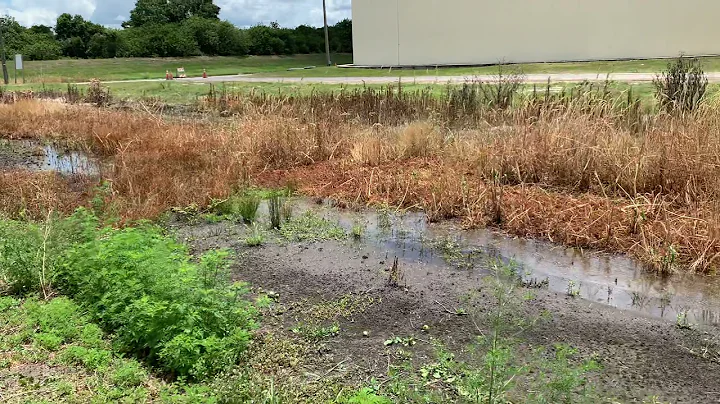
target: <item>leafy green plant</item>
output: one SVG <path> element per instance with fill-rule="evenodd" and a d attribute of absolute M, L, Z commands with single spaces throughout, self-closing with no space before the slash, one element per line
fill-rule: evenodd
<path fill-rule="evenodd" d="M 393 402 L 389 399 L 378 395 L 371 389 L 367 387 L 357 390 L 357 392 L 347 399 L 346 404 L 390 404 Z"/>
<path fill-rule="evenodd" d="M 218 372 L 235 363 L 249 341 L 249 332 L 254 326 L 255 308 L 242 298 L 247 292 L 246 286 L 240 284 L 230 285 L 228 281 L 228 251 L 211 252 L 201 257 L 198 264 L 192 262 L 186 248 L 162 234 L 161 230 L 150 226 L 136 228 L 99 230 L 96 237 L 87 242 L 75 245 L 65 253 L 57 269 L 57 285 L 60 290 L 79 302 L 104 329 L 115 333 L 117 345 L 123 350 L 145 360 L 173 375 L 202 379 Z"/>
<path fill-rule="evenodd" d="M 656 77 L 653 83 L 655 87 L 656 95 L 661 108 L 668 112 L 691 112 L 699 108 L 707 92 L 708 80 L 701 63 L 698 59 L 680 56 L 680 57 L 668 63 L 667 70 Z"/>
<path fill-rule="evenodd" d="M 324 326 L 307 323 L 302 323 L 290 330 L 294 333 L 311 342 L 317 342 L 337 336 L 340 332 L 340 328 L 338 324 L 334 324 L 330 326 Z"/>
<path fill-rule="evenodd" d="M 43 224 L 9 220 L 0 220 L 0 292 L 4 287 L 8 293 L 16 295 L 24 295 L 37 292 L 47 296 L 50 292 L 56 270 L 57 260 L 69 246 L 75 243 L 83 242 L 94 236 L 98 223 L 98 219 L 85 209 L 78 209 L 73 215 L 65 219 L 59 219 L 50 212 Z"/>
<path fill-rule="evenodd" d="M 255 220 L 260 203 L 260 199 L 253 196 L 244 196 L 237 201 L 238 212 L 246 223 L 251 223 Z"/>
<path fill-rule="evenodd" d="M 59 354 L 59 361 L 66 364 L 80 365 L 89 370 L 104 370 L 108 368 L 112 362 L 113 356 L 112 352 L 106 349 L 90 348 L 82 346 L 72 345 Z"/>
<path fill-rule="evenodd" d="M 567 285 L 566 294 L 571 297 L 578 297 L 580 294 L 580 287 L 575 281 L 571 280 L 569 280 Z"/>
<path fill-rule="evenodd" d="M 286 240 L 299 242 L 308 241 L 333 240 L 343 240 L 348 237 L 344 229 L 337 224 L 321 217 L 311 211 L 307 211 L 301 215 L 294 217 L 289 221 L 280 229 L 280 233 Z"/>
<path fill-rule="evenodd" d="M 243 193 L 230 195 L 226 200 L 216 201 L 212 204 L 212 210 L 221 215 L 229 217 L 238 216 L 246 223 L 250 224 L 255 221 L 261 200 L 255 193 L 248 191 L 243 192 Z"/>
<path fill-rule="evenodd" d="M 265 237 L 260 228 L 255 224 L 253 224 L 251 233 L 245 240 L 245 244 L 249 247 L 257 247 L 263 245 L 265 241 Z"/>
<path fill-rule="evenodd" d="M 688 315 L 688 311 L 685 310 L 678 313 L 676 317 L 676 324 L 677 328 L 687 330 L 692 329 L 692 327 L 689 321 Z"/>
<path fill-rule="evenodd" d="M 354 240 L 361 240 L 365 232 L 365 228 L 361 223 L 357 222 L 355 223 L 354 223 L 351 230 L 351 234 Z"/>
<path fill-rule="evenodd" d="M 407 347 L 409 347 L 414 346 L 417 342 L 415 338 L 413 336 L 403 337 L 396 336 L 396 337 L 384 341 L 384 346 L 401 345 Z"/>
<path fill-rule="evenodd" d="M 598 363 L 593 359 L 584 360 L 578 365 L 573 363 L 578 351 L 566 345 L 558 344 L 553 347 L 554 353 L 549 355 L 542 348 L 535 353 L 540 357 L 532 365 L 534 371 L 527 401 L 541 404 L 594 402 L 592 385 L 588 382 L 588 374 L 599 369 Z"/>

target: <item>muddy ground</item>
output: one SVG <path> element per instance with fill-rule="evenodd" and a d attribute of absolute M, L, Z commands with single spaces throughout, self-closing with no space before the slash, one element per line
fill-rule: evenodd
<path fill-rule="evenodd" d="M 19 167 L 33 167 L 37 165 L 39 160 L 41 161 L 44 154 L 42 148 L 35 148 L 29 147 L 19 142 L 14 141 L 0 140 L 0 169 L 3 169 Z"/>
<path fill-rule="evenodd" d="M 258 288 L 276 293 L 285 310 L 273 321 L 264 321 L 268 332 L 286 332 L 308 315 L 301 309 L 309 302 L 320 304 L 352 296 L 373 303 L 355 313 L 339 320 L 341 330 L 336 337 L 328 339 L 309 373 L 366 381 L 372 379 L 385 380 L 392 359 L 382 341 L 398 336 L 416 336 L 420 342 L 412 348 L 415 360 L 423 361 L 433 355 L 428 340 L 436 337 L 454 351 L 462 351 L 488 324 L 475 324 L 477 316 L 460 316 L 455 313 L 458 307 L 479 313 L 491 309 L 494 301 L 489 292 L 486 272 L 459 269 L 449 265 L 433 265 L 400 259 L 399 264 L 405 280 L 400 287 L 388 286 L 388 273 L 394 257 L 371 243 L 359 241 L 281 242 L 269 241 L 262 247 L 250 248 L 242 241 L 248 227 L 228 222 L 211 224 L 177 224 L 171 227 L 197 252 L 219 247 L 231 248 L 239 253 L 240 260 L 233 266 L 233 276 Z M 711 326 L 681 329 L 672 321 L 651 318 L 544 289 L 532 289 L 536 297 L 524 305 L 525 315 L 534 316 L 547 311 L 551 316 L 525 332 L 523 337 L 528 345 L 543 346 L 565 343 L 577 348 L 583 357 L 595 356 L 603 369 L 593 377 L 598 390 L 613 402 L 640 402 L 655 395 L 665 402 L 688 403 L 705 403 L 720 402 L 720 383 L 716 380 L 720 370 L 720 350 L 716 344 L 718 329 Z M 467 307 L 466 295 L 477 291 L 476 307 Z"/>

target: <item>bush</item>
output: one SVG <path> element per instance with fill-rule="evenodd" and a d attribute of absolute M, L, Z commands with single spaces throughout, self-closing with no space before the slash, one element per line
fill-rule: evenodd
<path fill-rule="evenodd" d="M 115 333 L 118 346 L 123 350 L 146 360 L 173 375 L 200 379 L 213 375 L 235 363 L 249 341 L 249 332 L 254 326 L 255 311 L 251 305 L 241 299 L 247 289 L 241 285 L 229 285 L 227 277 L 227 251 L 210 252 L 202 257 L 199 263 L 192 263 L 186 249 L 151 226 L 120 230 L 105 229 L 91 241 L 76 245 L 67 252 L 58 268 L 58 288 L 84 306 L 105 330 Z"/>
<path fill-rule="evenodd" d="M 137 362 L 133 360 L 118 360 L 111 375 L 112 382 L 117 386 L 124 387 L 135 387 L 144 383 L 147 379 L 148 375 L 145 369 Z"/>
<path fill-rule="evenodd" d="M 701 104 L 706 92 L 708 84 L 708 80 L 706 75 L 699 60 L 694 58 L 686 58 L 681 56 L 668 64 L 666 71 L 656 77 L 653 83 L 655 87 L 656 96 L 661 108 L 667 112 L 691 112 L 697 109 Z"/>
<path fill-rule="evenodd" d="M 123 351 L 144 359 L 172 375 L 201 379 L 222 371 L 236 362 L 248 344 L 256 312 L 250 303 L 240 298 L 248 291 L 242 284 L 229 284 L 228 251 L 209 252 L 193 263 L 186 248 L 164 235 L 159 228 L 148 226 L 119 230 L 111 228 L 98 229 L 98 218 L 81 208 L 71 217 L 64 219 L 50 219 L 43 225 L 13 221 L 0 221 L 0 274 L 8 290 L 17 294 L 29 294 L 52 288 L 74 299 L 101 328 L 116 335 L 116 344 Z M 37 343 L 50 349 L 70 340 L 81 340 L 84 346 L 71 349 L 63 356 L 67 361 L 93 367 L 105 366 L 108 359 L 102 351 L 102 332 L 94 325 L 79 326 L 82 317 L 73 302 L 65 298 L 57 298 L 43 305 L 29 301 L 25 304 L 29 317 L 40 334 Z M 40 283 L 44 255 L 47 283 L 42 288 Z"/>
<path fill-rule="evenodd" d="M 135 28 L 123 29 L 120 42 L 123 46 L 118 51 L 118 56 L 125 57 L 179 57 L 196 56 L 200 54 L 197 42 L 190 31 L 177 24 L 165 24 L 161 25 L 152 25 Z"/>
<path fill-rule="evenodd" d="M 0 220 L 0 292 L 5 284 L 6 292 L 16 295 L 24 295 L 41 291 L 41 277 L 45 278 L 46 287 L 52 284 L 57 259 L 70 244 L 87 241 L 95 236 L 95 230 L 98 225 L 98 220 L 86 210 L 80 209 L 74 214 L 65 220 L 59 220 L 51 216 L 43 225 L 11 220 Z"/>
<path fill-rule="evenodd" d="M 23 48 L 22 52 L 27 60 L 55 60 L 59 59 L 62 53 L 62 47 L 58 42 L 51 38 L 43 38 L 37 35 L 38 40 L 29 43 Z"/>

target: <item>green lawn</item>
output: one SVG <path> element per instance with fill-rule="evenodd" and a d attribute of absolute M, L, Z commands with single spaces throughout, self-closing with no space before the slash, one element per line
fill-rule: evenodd
<path fill-rule="evenodd" d="M 184 67 L 188 76 L 200 76 L 206 68 L 209 75 L 255 74 L 266 76 L 295 77 L 346 77 L 379 76 L 410 77 L 432 75 L 446 76 L 450 75 L 467 76 L 478 74 L 492 74 L 497 72 L 497 66 L 444 68 L 400 69 L 370 69 L 331 67 L 325 66 L 325 56 L 321 54 L 311 55 L 280 56 L 218 57 L 105 59 L 84 60 L 66 59 L 55 61 L 34 61 L 26 62 L 25 79 L 32 83 L 52 83 L 85 82 L 95 77 L 104 81 L 163 78 L 166 70 L 175 72 L 178 67 Z M 516 65 L 523 73 L 583 73 L 640 72 L 660 72 L 666 67 L 668 60 L 635 60 L 631 61 L 606 61 L 575 63 L 541 63 Z M 720 57 L 702 58 L 706 71 L 720 71 Z M 352 62 L 352 56 L 348 54 L 333 55 L 333 63 L 346 64 Z M 305 67 L 315 65 L 314 69 L 291 71 L 287 69 Z M 11 80 L 14 73 L 11 66 L 10 70 Z"/>
<path fill-rule="evenodd" d="M 191 104 L 199 98 L 207 95 L 213 84 L 217 91 L 242 92 L 262 92 L 283 95 L 306 95 L 312 92 L 336 92 L 365 87 L 361 85 L 283 83 L 258 83 L 236 82 L 221 83 L 185 82 L 175 81 L 169 82 L 162 81 L 158 82 L 139 82 L 111 83 L 105 84 L 110 90 L 115 99 L 137 100 L 142 99 L 157 99 L 168 104 Z M 619 93 L 632 88 L 633 94 L 649 101 L 653 96 L 653 86 L 648 83 L 631 84 L 625 83 L 611 83 L 611 90 Z M 22 85 L 13 85 L 3 88 L 9 91 L 25 91 L 30 90 L 38 92 L 44 89 L 66 92 L 69 84 L 57 83 L 34 83 Z M 407 92 L 427 90 L 438 96 L 447 91 L 447 84 L 403 84 L 403 90 Z M 578 86 L 578 84 L 567 83 L 552 85 L 552 90 L 557 91 Z M 717 93 L 720 85 L 711 85 L 708 91 L 712 94 Z M 524 92 L 533 92 L 534 85 L 525 85 Z M 366 87 L 383 88 L 387 85 L 371 84 Z M 537 91 L 545 91 L 545 85 L 537 85 Z M 85 90 L 88 86 L 80 84 L 78 88 Z"/>
<path fill-rule="evenodd" d="M 372 77 L 383 76 L 405 77 L 426 76 L 468 76 L 486 74 L 494 74 L 498 72 L 498 66 L 467 67 L 400 69 L 368 69 L 319 66 L 313 70 L 266 72 L 259 73 L 259 75 L 270 76 L 295 77 L 360 77 L 368 76 Z M 650 73 L 660 72 L 666 69 L 669 60 L 660 59 L 652 60 L 599 61 L 589 62 L 545 63 L 520 64 L 508 66 L 507 69 L 516 69 L 526 74 L 565 73 Z M 720 71 L 720 57 L 707 57 L 701 58 L 705 71 Z"/>
<path fill-rule="evenodd" d="M 178 67 L 184 67 L 188 76 L 200 76 L 205 68 L 210 75 L 224 75 L 283 72 L 290 68 L 326 65 L 325 55 L 297 55 L 292 57 L 274 56 L 221 57 L 165 58 L 100 59 L 81 60 L 73 59 L 65 59 L 54 61 L 30 61 L 25 63 L 25 78 L 27 82 L 48 83 L 84 82 L 96 77 L 102 81 L 164 78 L 167 69 L 174 73 Z M 337 63 L 350 63 L 352 59 L 351 55 L 341 54 L 333 56 Z M 10 74 L 12 80 L 14 72 L 10 62 Z"/>

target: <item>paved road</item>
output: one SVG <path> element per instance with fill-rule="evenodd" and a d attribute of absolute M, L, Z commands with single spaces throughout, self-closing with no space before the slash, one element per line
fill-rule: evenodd
<path fill-rule="evenodd" d="M 474 79 L 486 82 L 492 82 L 497 80 L 495 75 L 436 76 L 409 76 L 400 78 L 387 76 L 380 77 L 279 77 L 248 75 L 229 75 L 227 76 L 214 76 L 204 79 L 199 77 L 195 78 L 175 79 L 179 82 L 243 82 L 248 83 L 335 84 L 357 85 L 368 84 L 393 84 L 401 80 L 407 84 L 460 84 Z M 573 83 L 586 81 L 599 82 L 607 80 L 619 82 L 636 83 L 651 82 L 655 77 L 655 73 L 556 73 L 552 74 L 527 74 L 524 79 L 524 83 L 545 83 L 549 80 L 554 83 Z M 720 72 L 706 73 L 710 82 L 720 82 Z M 166 81 L 163 79 L 148 79 L 144 80 L 131 80 L 135 82 L 149 82 Z M 131 81 L 108 81 L 104 83 L 126 83 Z"/>

